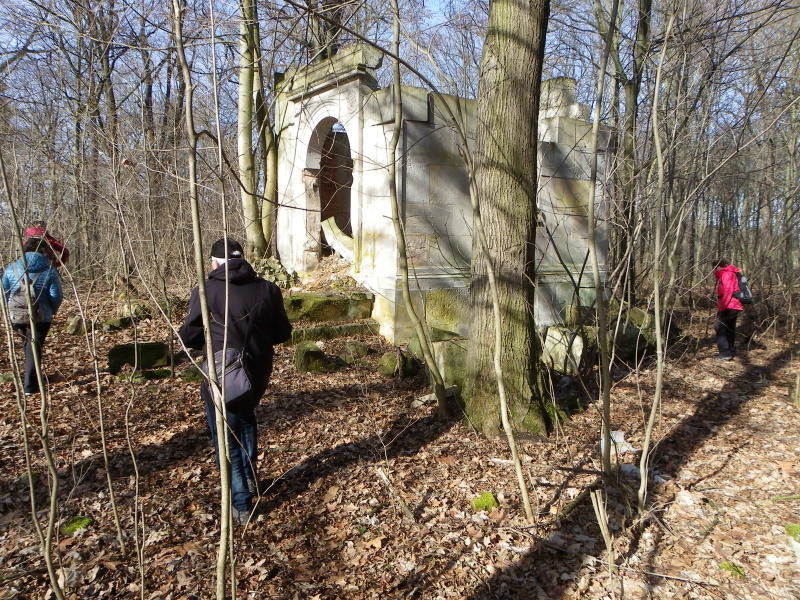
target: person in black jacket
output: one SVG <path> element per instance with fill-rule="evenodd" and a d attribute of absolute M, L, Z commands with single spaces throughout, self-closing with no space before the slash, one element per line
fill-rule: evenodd
<path fill-rule="evenodd" d="M 243 362 L 252 384 L 252 393 L 226 405 L 231 476 L 231 488 L 234 517 L 241 524 L 248 522 L 253 509 L 253 493 L 256 489 L 257 427 L 254 410 L 267 388 L 273 365 L 273 346 L 290 338 L 292 328 L 287 318 L 280 289 L 273 283 L 258 277 L 250 264 L 244 260 L 242 246 L 237 242 L 229 238 L 216 241 L 211 248 L 211 270 L 206 283 L 212 345 L 214 353 L 227 347 L 242 350 Z M 179 332 L 182 341 L 188 348 L 203 349 L 205 342 L 198 288 L 194 288 L 191 294 L 189 312 Z M 213 443 L 219 465 L 219 457 L 214 400 L 208 382 L 204 380 L 200 390 Z"/>

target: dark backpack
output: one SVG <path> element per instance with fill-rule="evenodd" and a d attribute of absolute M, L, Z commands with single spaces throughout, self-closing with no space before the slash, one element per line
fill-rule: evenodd
<path fill-rule="evenodd" d="M 743 304 L 753 304 L 754 300 L 748 285 L 748 280 L 740 271 L 737 275 L 739 290 L 733 293 L 733 297 L 739 300 Z"/>
<path fill-rule="evenodd" d="M 43 310 L 38 304 L 38 299 L 35 292 L 35 283 L 43 273 L 39 272 L 31 281 L 27 273 L 24 273 L 18 283 L 18 286 L 11 294 L 7 304 L 9 312 L 10 322 L 16 325 L 25 325 L 29 323 L 28 303 L 26 297 L 30 298 L 30 302 L 33 309 L 33 323 L 41 323 L 43 319 Z"/>

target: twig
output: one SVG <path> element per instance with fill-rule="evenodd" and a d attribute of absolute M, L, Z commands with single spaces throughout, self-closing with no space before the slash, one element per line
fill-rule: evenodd
<path fill-rule="evenodd" d="M 408 505 L 403 499 L 391 482 L 388 476 L 385 472 L 382 467 L 378 467 L 376 470 L 381 481 L 386 485 L 390 492 L 390 496 L 397 501 L 402 511 L 412 522 L 416 522 L 413 512 Z"/>
<path fill-rule="evenodd" d="M 641 570 L 623 565 L 615 565 L 619 568 L 639 574 L 662 578 L 663 579 L 683 582 L 706 587 L 718 587 L 718 584 L 676 576 Z M 595 559 L 602 564 L 606 564 L 606 561 L 599 559 Z"/>
<path fill-rule="evenodd" d="M 527 465 L 539 468 L 543 468 L 553 470 L 558 470 L 582 474 L 603 475 L 603 471 L 592 469 L 587 469 L 574 467 L 570 467 L 554 465 L 550 465 L 542 463 L 531 462 L 530 457 L 525 457 L 524 461 Z M 489 461 L 499 464 L 514 464 L 512 460 L 497 458 L 490 458 Z"/>
<path fill-rule="evenodd" d="M 591 490 L 591 497 L 594 510 L 607 550 L 609 575 L 613 574 L 616 569 L 616 562 L 614 554 L 613 539 L 608 522 L 608 514 L 606 505 L 602 490 Z"/>
<path fill-rule="evenodd" d="M 10 582 L 21 578 L 46 572 L 46 567 L 38 567 L 27 571 L 23 571 L 18 573 L 6 575 L 0 575 L 0 584 L 6 584 Z"/>

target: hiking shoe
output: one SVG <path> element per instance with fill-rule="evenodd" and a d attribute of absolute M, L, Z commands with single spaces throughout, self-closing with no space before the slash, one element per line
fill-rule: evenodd
<path fill-rule="evenodd" d="M 238 525 L 242 526 L 246 526 L 249 522 L 253 511 L 249 509 L 245 510 L 241 510 L 234 508 L 232 510 L 232 518 Z"/>
<path fill-rule="evenodd" d="M 721 355 L 716 357 L 718 361 L 719 360 L 724 361 L 728 361 L 733 360 L 734 357 L 732 356 L 725 356 Z"/>

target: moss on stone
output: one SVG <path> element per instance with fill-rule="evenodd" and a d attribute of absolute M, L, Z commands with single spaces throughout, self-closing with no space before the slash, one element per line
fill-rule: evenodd
<path fill-rule="evenodd" d="M 327 372 L 335 370 L 336 366 L 335 360 L 324 353 L 320 347 L 315 343 L 310 341 L 299 342 L 295 349 L 295 366 L 299 372 Z"/>
<path fill-rule="evenodd" d="M 345 344 L 338 357 L 347 363 L 352 363 L 365 356 L 369 353 L 369 346 L 365 343 L 354 340 L 348 340 Z"/>
<path fill-rule="evenodd" d="M 558 406 L 553 402 L 544 402 L 544 409 L 548 417 L 552 423 L 562 423 L 568 421 L 569 417 L 568 413 Z"/>
<path fill-rule="evenodd" d="M 128 328 L 133 325 L 133 319 L 130 317 L 122 317 L 118 316 L 109 319 L 103 322 L 102 329 L 104 332 L 108 332 L 120 330 Z"/>
<path fill-rule="evenodd" d="M 430 342 L 433 343 L 455 339 L 462 339 L 462 336 L 455 332 L 434 327 L 429 327 L 428 333 L 430 337 Z M 419 338 L 415 331 L 412 335 L 408 344 L 408 350 L 415 356 L 419 358 L 423 358 L 423 355 Z"/>
<path fill-rule="evenodd" d="M 85 529 L 92 525 L 94 521 L 92 518 L 85 516 L 76 516 L 66 521 L 61 527 L 61 531 L 64 535 L 71 536 L 80 530 Z"/>
<path fill-rule="evenodd" d="M 378 367 L 378 372 L 387 377 L 392 377 L 396 376 L 405 377 L 413 376 L 417 371 L 417 365 L 412 356 L 400 349 L 384 353 L 379 360 Z"/>
<path fill-rule="evenodd" d="M 459 389 L 464 389 L 466 373 L 467 340 L 459 338 L 433 342 L 433 352 L 435 356 L 437 365 L 443 378 L 446 387 L 453 386 L 458 386 Z"/>
<path fill-rule="evenodd" d="M 162 379 L 170 377 L 172 373 L 171 369 L 167 368 L 162 369 L 144 370 L 138 370 L 131 373 L 127 373 L 118 375 L 118 379 L 126 382 L 139 384 L 151 380 Z"/>
<path fill-rule="evenodd" d="M 430 290 L 425 296 L 426 321 L 431 328 L 449 332 L 458 332 L 463 330 L 466 323 L 469 323 L 469 317 L 468 296 L 466 290 L 452 289 Z"/>
<path fill-rule="evenodd" d="M 81 315 L 73 315 L 69 320 L 67 324 L 64 328 L 65 333 L 69 335 L 83 335 L 86 330 L 85 323 Z"/>
<path fill-rule="evenodd" d="M 121 344 L 114 347 L 109 351 L 108 362 L 109 372 L 116 375 L 126 364 L 141 370 L 167 366 L 169 362 L 169 349 L 166 343 L 158 342 L 141 342 L 139 343 Z"/>
<path fill-rule="evenodd" d="M 500 506 L 492 492 L 485 492 L 471 500 L 471 505 L 474 511 L 478 512 L 484 510 L 489 511 Z"/>
<path fill-rule="evenodd" d="M 325 295 L 306 292 L 284 296 L 284 305 L 290 321 L 306 320 L 316 322 L 357 320 L 369 318 L 372 312 L 373 298 L 371 294 L 361 292 L 344 295 Z"/>
<path fill-rule="evenodd" d="M 651 313 L 643 309 L 636 307 L 632 307 L 628 312 L 628 317 L 631 323 L 632 323 L 639 329 L 648 328 L 653 326 L 653 321 Z"/>
<path fill-rule="evenodd" d="M 169 368 L 160 368 L 149 370 L 144 372 L 146 379 L 150 380 L 159 379 L 163 379 L 171 377 L 173 371 Z"/>

